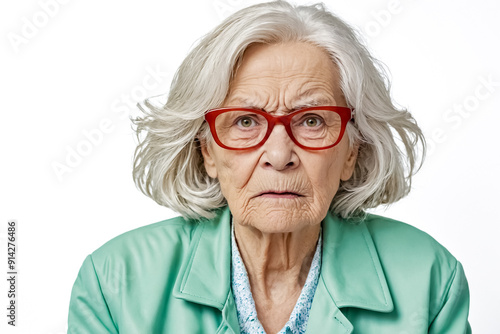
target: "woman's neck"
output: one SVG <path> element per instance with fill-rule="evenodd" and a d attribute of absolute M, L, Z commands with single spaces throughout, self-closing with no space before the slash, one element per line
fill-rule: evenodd
<path fill-rule="evenodd" d="M 283 233 L 264 233 L 254 228 L 234 223 L 235 235 L 239 250 L 249 276 L 252 293 L 259 292 L 267 299 L 276 299 L 273 295 L 277 292 L 282 293 L 286 291 L 300 291 L 305 283 L 319 238 L 320 224 L 305 227 L 298 231 Z"/>
<path fill-rule="evenodd" d="M 241 256 L 247 270 L 250 286 L 258 317 L 266 333 L 276 333 L 286 324 L 299 297 L 309 272 L 319 237 L 320 225 L 308 226 L 298 231 L 283 233 L 264 233 L 254 228 L 240 225 L 235 222 L 234 227 L 235 236 Z"/>

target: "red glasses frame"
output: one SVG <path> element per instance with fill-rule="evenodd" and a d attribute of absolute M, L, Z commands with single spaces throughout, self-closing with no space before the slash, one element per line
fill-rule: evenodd
<path fill-rule="evenodd" d="M 301 109 L 285 115 L 278 116 L 274 116 L 265 111 L 249 108 L 236 108 L 232 107 L 226 108 L 219 108 L 208 110 L 205 115 L 205 119 L 208 123 L 213 137 L 217 144 L 221 147 L 230 150 L 247 150 L 256 148 L 261 146 L 266 142 L 273 130 L 276 124 L 282 124 L 285 128 L 289 136 L 296 145 L 304 149 L 311 150 L 321 150 L 333 147 L 339 143 L 343 137 L 347 124 L 350 120 L 354 118 L 354 110 L 348 107 L 332 106 L 315 106 Z M 215 127 L 215 120 L 218 115 L 233 111 L 244 111 L 256 113 L 264 117 L 268 123 L 268 128 L 266 133 L 262 140 L 257 144 L 249 147 L 241 148 L 236 148 L 225 146 L 219 139 Z M 331 145 L 323 147 L 309 147 L 303 145 L 297 141 L 292 132 L 290 125 L 291 118 L 295 116 L 296 114 L 316 110 L 328 110 L 337 113 L 341 119 L 341 128 L 339 136 L 336 142 Z"/>

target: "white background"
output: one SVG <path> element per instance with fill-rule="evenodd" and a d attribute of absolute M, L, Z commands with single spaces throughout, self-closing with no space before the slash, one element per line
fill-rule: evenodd
<path fill-rule="evenodd" d="M 85 256 L 113 237 L 131 229 L 172 217 L 174 213 L 158 205 L 135 189 L 131 176 L 131 164 L 135 141 L 128 116 L 137 114 L 133 100 L 166 92 L 173 74 L 194 43 L 229 14 L 257 1 L 232 0 L 184 1 L 84 1 L 27 0 L 0 4 L 1 39 L 0 86 L 1 102 L 0 267 L 4 274 L 0 275 L 0 333 L 58 334 L 65 332 L 70 290 Z M 407 198 L 380 213 L 409 223 L 429 233 L 446 247 L 463 263 L 471 290 L 470 322 L 476 333 L 496 333 L 500 327 L 500 270 L 499 215 L 497 211 L 500 164 L 498 135 L 500 131 L 499 2 L 492 0 L 465 1 L 395 0 L 325 0 L 327 7 L 358 28 L 366 37 L 369 47 L 390 69 L 393 81 L 393 95 L 397 102 L 410 109 L 427 135 L 432 147 L 424 167 L 414 180 L 414 189 Z M 6 237 L 8 219 L 18 219 L 18 327 L 7 326 Z M 69 158 L 73 149 L 86 153 L 81 159 Z M 57 175 L 53 164 L 66 165 L 69 169 Z M 94 143 L 90 145 L 85 133 L 93 133 Z M 162 72 L 152 77 L 150 72 Z"/>

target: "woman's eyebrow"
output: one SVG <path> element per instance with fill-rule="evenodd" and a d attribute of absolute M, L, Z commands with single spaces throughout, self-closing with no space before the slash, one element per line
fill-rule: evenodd
<path fill-rule="evenodd" d="M 328 99 L 322 98 L 318 99 L 313 99 L 296 105 L 290 110 L 293 111 L 310 107 L 321 106 L 330 105 L 331 103 L 332 102 Z"/>
<path fill-rule="evenodd" d="M 255 103 L 255 100 L 248 99 L 243 97 L 236 97 L 229 100 L 230 101 L 231 101 L 230 105 L 232 106 L 236 106 L 253 109 L 261 110 L 265 111 L 264 110 L 262 106 L 259 107 L 258 104 Z M 236 105 L 235 103 L 236 101 Z"/>
<path fill-rule="evenodd" d="M 310 107 L 313 107 L 321 105 L 322 104 L 317 101 L 311 101 L 313 102 L 308 102 L 297 105 L 296 105 L 291 109 L 289 110 L 293 111 Z"/>

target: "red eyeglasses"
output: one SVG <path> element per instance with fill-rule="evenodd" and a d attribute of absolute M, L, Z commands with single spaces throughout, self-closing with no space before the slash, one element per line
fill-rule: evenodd
<path fill-rule="evenodd" d="M 275 125 L 279 123 L 283 125 L 293 142 L 303 149 L 314 150 L 328 149 L 338 144 L 342 138 L 347 124 L 354 116 L 354 110 L 346 107 L 332 106 L 317 106 L 298 110 L 286 115 L 274 116 L 264 111 L 247 108 L 221 108 L 208 110 L 205 116 L 210 128 L 213 137 L 217 144 L 223 148 L 231 150 L 246 150 L 259 147 L 264 144 L 269 137 Z"/>

